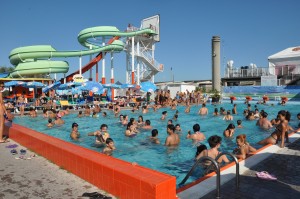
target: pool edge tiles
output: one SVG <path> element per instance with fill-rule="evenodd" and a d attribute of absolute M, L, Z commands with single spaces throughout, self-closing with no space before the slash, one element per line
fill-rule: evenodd
<path fill-rule="evenodd" d="M 173 176 L 143 167 L 138 165 L 135 166 L 128 162 L 96 152 L 91 150 L 59 139 L 33 130 L 17 124 L 14 124 L 8 129 L 10 138 L 23 145 L 36 153 L 41 155 L 52 162 L 56 164 L 60 167 L 72 173 L 102 189 L 118 197 L 128 199 L 176 199 L 176 178 Z"/>
<path fill-rule="evenodd" d="M 198 199 L 204 196 L 214 190 L 216 190 L 216 176 L 215 171 L 201 178 L 196 181 L 186 185 L 178 189 L 177 190 L 177 194 L 180 199 Z M 277 145 L 271 145 L 269 144 L 257 150 L 255 154 L 249 157 L 244 160 L 239 160 L 239 169 L 240 167 L 239 173 L 241 174 L 248 170 L 255 165 L 264 160 L 273 154 L 278 152 L 281 148 Z M 235 177 L 236 170 L 235 163 L 232 163 L 221 168 L 221 177 L 220 175 L 221 182 L 221 186 L 227 182 Z M 300 138 L 300 133 L 294 133 L 289 136 L 291 143 Z M 220 191 L 222 194 L 222 189 Z"/>

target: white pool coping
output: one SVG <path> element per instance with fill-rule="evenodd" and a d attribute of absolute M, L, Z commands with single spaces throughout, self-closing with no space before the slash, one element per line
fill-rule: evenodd
<path fill-rule="evenodd" d="M 177 193 L 177 196 L 181 199 L 198 199 L 211 192 L 211 191 L 216 190 L 216 175 L 213 176 L 179 193 Z M 267 158 L 273 154 L 278 152 L 281 148 L 277 145 L 272 145 L 270 146 L 265 148 L 254 155 L 250 157 L 245 160 L 239 162 L 239 168 L 240 166 L 239 173 L 241 174 L 248 170 L 253 166 L 257 164 Z M 225 183 L 234 178 L 235 178 L 236 172 L 236 166 L 235 165 L 228 168 L 221 172 L 221 185 L 225 184 Z M 291 143 L 300 138 L 300 134 L 299 133 L 295 133 L 289 137 L 289 139 Z M 222 193 L 222 188 L 221 191 Z"/>

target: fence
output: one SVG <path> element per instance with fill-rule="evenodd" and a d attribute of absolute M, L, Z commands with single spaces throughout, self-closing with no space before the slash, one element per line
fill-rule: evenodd
<path fill-rule="evenodd" d="M 245 99 L 245 96 L 250 96 L 255 99 L 256 98 L 261 101 L 263 95 L 267 95 L 271 100 L 280 100 L 282 95 L 293 101 L 300 101 L 300 86 L 228 86 L 226 87 L 222 87 L 223 98 L 224 97 L 236 96 L 234 97 Z"/>

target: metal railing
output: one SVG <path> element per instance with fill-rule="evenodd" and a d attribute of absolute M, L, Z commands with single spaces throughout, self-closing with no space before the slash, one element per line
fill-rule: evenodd
<path fill-rule="evenodd" d="M 214 159 L 210 157 L 206 156 L 201 157 L 199 160 L 197 160 L 193 166 L 182 181 L 179 184 L 179 186 L 181 186 L 187 181 L 190 176 L 200 163 L 207 160 L 212 162 L 215 168 L 216 174 L 217 175 L 216 182 L 216 198 L 220 198 L 220 168 L 218 162 L 217 162 L 219 158 L 223 155 L 228 155 L 233 158 L 234 161 L 236 165 L 236 189 L 239 189 L 239 164 L 238 160 L 232 153 L 226 152 L 222 152 Z"/>
<path fill-rule="evenodd" d="M 158 62 L 154 59 L 152 57 L 149 53 L 145 53 L 144 51 L 140 50 L 139 55 L 136 49 L 135 51 L 135 55 L 138 56 L 142 57 L 154 68 L 159 71 L 163 71 L 163 65 Z"/>
<path fill-rule="evenodd" d="M 232 157 L 235 162 L 236 166 L 236 188 L 239 189 L 239 164 L 238 160 L 234 154 L 227 152 L 221 152 L 216 158 L 215 160 L 218 161 L 219 158 L 223 155 L 228 155 Z"/>
<path fill-rule="evenodd" d="M 257 68 L 245 69 L 241 69 L 237 68 L 233 69 L 226 68 L 225 71 L 225 76 L 226 78 L 239 77 L 254 77 L 267 76 L 274 75 L 273 73 L 272 75 L 269 68 Z"/>
<path fill-rule="evenodd" d="M 195 163 L 183 180 L 179 183 L 179 185 L 183 185 L 188 179 L 193 172 L 202 161 L 207 161 L 207 160 L 212 162 L 216 170 L 217 177 L 216 180 L 217 189 L 216 190 L 216 198 L 220 198 L 220 168 L 217 162 L 217 161 L 212 158 L 207 156 L 205 156 L 201 157 L 199 160 L 198 159 Z"/>

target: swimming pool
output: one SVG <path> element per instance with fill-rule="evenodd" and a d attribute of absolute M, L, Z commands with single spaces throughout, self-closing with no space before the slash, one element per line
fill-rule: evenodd
<path fill-rule="evenodd" d="M 189 114 L 184 113 L 184 107 L 178 107 L 179 112 L 179 116 L 177 123 L 181 124 L 183 131 L 180 135 L 181 141 L 180 146 L 172 150 L 162 145 L 156 145 L 149 143 L 147 138 L 151 135 L 150 131 L 144 131 L 133 138 L 129 138 L 124 136 L 125 129 L 110 112 L 107 118 L 100 117 L 96 118 L 87 117 L 81 118 L 77 118 L 75 114 L 65 116 L 66 124 L 63 126 L 50 129 L 46 128 L 47 120 L 41 117 L 36 118 L 18 117 L 13 121 L 16 123 L 70 142 L 72 142 L 69 136 L 71 128 L 71 124 L 76 121 L 79 125 L 79 131 L 81 135 L 80 142 L 74 142 L 74 143 L 93 150 L 101 152 L 103 148 L 97 148 L 93 147 L 94 137 L 87 136 L 88 133 L 99 129 L 101 124 L 106 123 L 109 127 L 110 136 L 114 139 L 117 149 L 112 156 L 131 162 L 136 162 L 140 165 L 172 175 L 176 177 L 178 184 L 184 177 L 193 164 L 192 160 L 195 154 L 196 149 L 191 140 L 185 139 L 188 130 L 192 130 L 192 126 L 196 123 L 200 124 L 202 133 L 203 131 L 207 138 L 212 135 L 216 134 L 222 136 L 224 129 L 228 126 L 229 122 L 223 120 L 222 116 L 213 118 L 212 113 L 215 107 L 219 108 L 232 109 L 232 104 L 221 104 L 215 106 L 211 105 L 207 105 L 209 112 L 209 116 L 199 116 L 197 113 L 201 106 L 193 106 Z M 243 133 L 247 134 L 248 142 L 255 147 L 261 147 L 255 144 L 260 140 L 270 135 L 270 131 L 263 131 L 255 126 L 256 121 L 246 121 L 241 113 L 247 106 L 239 102 L 237 106 L 239 115 L 234 116 L 234 124 L 238 118 L 243 121 L 244 129 L 236 129 L 235 136 Z M 153 114 L 152 110 L 147 114 L 143 114 L 144 120 L 151 119 L 151 125 L 158 129 L 159 133 L 159 138 L 162 144 L 167 136 L 166 130 L 167 120 L 161 121 L 160 119 L 162 111 L 167 110 L 168 114 L 167 119 L 172 119 L 175 111 L 168 108 L 164 108 Z M 276 117 L 278 111 L 284 109 L 290 110 L 292 117 L 291 126 L 295 127 L 298 123 L 296 117 L 298 105 L 289 105 L 283 106 L 273 106 L 257 105 L 260 110 L 264 110 L 269 114 L 268 118 L 271 119 Z M 235 147 L 235 140 L 223 139 L 221 150 L 228 151 L 232 151 Z M 132 113 L 129 111 L 122 111 L 123 114 L 127 114 L 131 117 L 137 118 L 142 113 Z M 189 179 L 189 182 L 195 180 L 195 177 Z M 254 103 L 251 108 L 254 109 Z M 207 145 L 207 142 L 203 142 Z"/>

